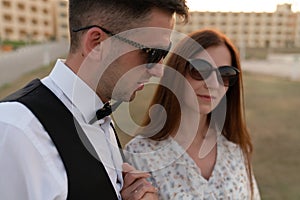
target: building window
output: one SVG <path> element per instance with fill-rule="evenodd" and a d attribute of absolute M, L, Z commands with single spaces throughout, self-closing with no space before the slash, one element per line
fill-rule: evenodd
<path fill-rule="evenodd" d="M 45 39 L 46 38 L 50 38 L 50 34 L 47 32 L 45 33 L 44 34 Z"/>
<path fill-rule="evenodd" d="M 25 9 L 25 5 L 21 3 L 17 3 L 19 4 L 17 6 L 19 10 L 24 10 Z"/>
<path fill-rule="evenodd" d="M 67 28 L 68 27 L 67 24 L 61 24 L 61 28 Z"/>
<path fill-rule="evenodd" d="M 204 13 L 198 12 L 197 13 L 199 17 L 203 17 L 204 15 Z"/>
<path fill-rule="evenodd" d="M 198 24 L 200 26 L 204 26 L 204 22 L 203 21 L 199 21 Z"/>
<path fill-rule="evenodd" d="M 2 2 L 2 5 L 7 8 L 10 7 L 11 7 L 11 2 L 8 0 L 6 0 Z"/>
<path fill-rule="evenodd" d="M 25 38 L 27 36 L 27 32 L 24 30 L 20 30 L 19 35 L 23 38 Z"/>
<path fill-rule="evenodd" d="M 60 13 L 60 16 L 64 18 L 68 17 L 67 16 L 67 14 L 65 13 Z"/>
<path fill-rule="evenodd" d="M 5 34 L 8 35 L 13 33 L 13 29 L 9 28 L 6 28 L 5 30 Z"/>
<path fill-rule="evenodd" d="M 281 41 L 280 40 L 276 40 L 277 45 L 280 45 L 281 43 Z"/>
<path fill-rule="evenodd" d="M 3 17 L 5 21 L 12 21 L 12 16 L 7 14 L 6 13 Z"/>
<path fill-rule="evenodd" d="M 67 2 L 66 1 L 62 1 L 59 3 L 61 7 L 66 7 L 67 6 Z"/>
<path fill-rule="evenodd" d="M 37 30 L 36 32 L 35 30 L 33 33 L 33 36 L 37 36 L 38 34 Z"/>
<path fill-rule="evenodd" d="M 44 7 L 43 12 L 44 14 L 48 14 L 48 10 L 45 8 Z"/>
<path fill-rule="evenodd" d="M 37 8 L 34 6 L 32 6 L 31 9 L 32 12 L 37 12 Z"/>
<path fill-rule="evenodd" d="M 20 23 L 25 23 L 26 22 L 26 18 L 24 17 L 19 17 L 18 19 Z"/>
<path fill-rule="evenodd" d="M 36 19 L 32 19 L 31 21 L 33 25 L 34 23 L 34 25 L 38 24 L 38 21 Z"/>

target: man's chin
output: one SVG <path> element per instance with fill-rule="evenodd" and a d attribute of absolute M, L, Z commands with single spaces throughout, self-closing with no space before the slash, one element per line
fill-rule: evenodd
<path fill-rule="evenodd" d="M 136 90 L 130 97 L 128 101 L 129 102 L 133 101 L 135 99 L 136 95 Z"/>
<path fill-rule="evenodd" d="M 129 95 L 125 97 L 126 96 L 124 96 L 120 98 L 117 99 L 120 100 L 124 102 L 130 102 L 134 100 L 136 96 L 136 90 L 133 94 L 132 93 L 130 97 Z"/>

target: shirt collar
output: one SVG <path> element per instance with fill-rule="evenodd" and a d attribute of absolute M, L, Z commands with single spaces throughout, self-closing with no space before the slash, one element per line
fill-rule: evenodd
<path fill-rule="evenodd" d="M 74 107 L 78 109 L 81 113 L 86 123 L 88 123 L 95 115 L 97 110 L 103 106 L 103 102 L 101 100 L 93 90 L 81 79 L 68 67 L 64 64 L 64 60 L 58 59 L 52 71 L 49 76 L 57 85 L 72 103 Z"/>

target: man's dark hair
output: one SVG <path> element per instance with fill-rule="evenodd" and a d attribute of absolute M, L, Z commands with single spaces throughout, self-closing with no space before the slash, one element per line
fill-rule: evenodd
<path fill-rule="evenodd" d="M 78 32 L 76 33 L 72 32 L 72 29 L 77 29 L 85 26 L 94 25 L 100 25 L 109 30 L 115 33 L 138 27 L 143 21 L 147 20 L 147 16 L 151 11 L 151 9 L 156 7 L 172 14 L 175 13 L 183 19 L 183 23 L 188 21 L 188 8 L 185 0 L 69 0 L 69 22 L 71 42 L 71 51 L 75 52 L 79 45 L 79 37 L 81 37 L 82 32 Z"/>

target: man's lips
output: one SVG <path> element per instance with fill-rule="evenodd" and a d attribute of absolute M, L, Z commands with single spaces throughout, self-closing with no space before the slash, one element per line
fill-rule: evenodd
<path fill-rule="evenodd" d="M 135 90 L 137 91 L 142 90 L 144 87 L 144 83 L 140 83 L 137 89 Z"/>

